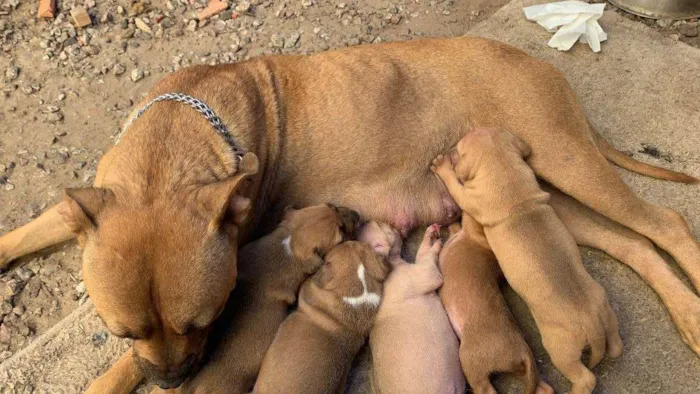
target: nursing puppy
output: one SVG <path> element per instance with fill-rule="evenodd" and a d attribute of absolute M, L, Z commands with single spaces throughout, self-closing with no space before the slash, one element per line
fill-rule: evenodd
<path fill-rule="evenodd" d="M 197 375 L 172 392 L 189 393 L 248 393 L 253 387 L 265 353 L 271 344 L 280 325 L 288 315 L 289 308 L 296 302 L 297 293 L 302 282 L 321 267 L 325 254 L 340 243 L 353 237 L 359 218 L 357 213 L 346 208 L 329 205 L 319 205 L 298 210 L 288 210 L 278 228 L 270 234 L 244 247 L 239 254 L 239 270 L 237 286 L 232 295 L 227 311 L 217 323 L 217 327 L 212 335 L 212 354 L 208 362 Z"/>
<path fill-rule="evenodd" d="M 326 255 L 325 264 L 314 276 L 303 283 L 299 295 L 299 308 L 284 321 L 265 357 L 254 389 L 254 393 L 324 394 L 342 391 L 346 377 L 354 357 L 365 342 L 373 323 L 381 298 L 383 281 L 388 274 L 389 266 L 380 255 L 374 253 L 370 247 L 355 241 L 339 244 Z"/>
<path fill-rule="evenodd" d="M 459 354 L 462 370 L 475 394 L 497 393 L 488 379 L 492 373 L 511 373 L 519 376 L 524 384 L 526 394 L 544 394 L 553 393 L 552 388 L 544 382 L 540 383 L 532 353 L 515 323 L 498 286 L 498 281 L 502 275 L 496 259 L 484 235 L 482 226 L 467 214 L 463 214 L 462 224 L 455 223 L 449 227 L 450 237 L 440 254 L 439 263 L 444 279 L 444 283 L 439 293 L 453 327 L 460 341 Z"/>
<path fill-rule="evenodd" d="M 458 143 L 454 166 L 449 157 L 438 156 L 431 168 L 441 179 L 459 206 L 482 225 L 487 239 L 509 284 L 524 299 L 532 313 L 542 336 L 543 344 L 554 364 L 572 383 L 572 393 L 590 393 L 595 386 L 596 378 L 581 362 L 581 354 L 584 347 L 590 346 L 592 352 L 587 367 L 592 368 L 600 362 L 605 352 L 611 357 L 618 357 L 622 350 L 617 321 L 609 305 L 603 288 L 591 278 L 583 266 L 579 250 L 573 238 L 547 202 L 550 196 L 541 190 L 533 172 L 523 159 L 530 154 L 529 146 L 513 134 L 495 129 L 479 129 L 471 132 Z"/>
<path fill-rule="evenodd" d="M 435 225 L 428 227 L 416 256 L 416 264 L 410 264 L 400 258 L 401 238 L 396 230 L 383 223 L 371 222 L 361 229 L 357 239 L 370 245 L 378 252 L 388 257 L 393 268 L 385 283 L 383 300 L 370 336 L 370 343 L 373 365 L 372 386 L 376 393 L 463 393 L 465 389 L 465 380 L 460 369 L 458 350 L 459 344 L 440 300 L 435 291 L 441 286 L 443 281 L 437 262 L 442 245 L 439 239 L 439 226 Z"/>

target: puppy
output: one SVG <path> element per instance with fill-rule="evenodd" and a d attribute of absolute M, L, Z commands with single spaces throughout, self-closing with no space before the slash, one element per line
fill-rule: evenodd
<path fill-rule="evenodd" d="M 451 323 L 460 340 L 459 355 L 463 372 L 475 394 L 497 393 L 489 381 L 490 374 L 498 372 L 518 374 L 525 386 L 525 394 L 546 394 L 553 393 L 552 388 L 543 382 L 538 383 L 536 367 L 532 353 L 516 325 L 501 293 L 498 284 L 501 272 L 495 257 L 489 246 L 481 226 L 467 214 L 463 214 L 461 227 L 458 223 L 449 226 L 450 236 L 440 254 L 439 265 L 444 277 L 444 283 L 439 292 Z"/>
<path fill-rule="evenodd" d="M 382 297 L 382 284 L 389 271 L 387 262 L 369 247 L 359 242 L 349 241 L 338 245 L 325 256 L 326 264 L 311 278 L 305 281 L 299 294 L 299 308 L 284 321 L 263 361 L 259 376 L 254 389 L 254 393 L 324 394 L 342 391 L 346 377 L 354 357 L 365 342 L 371 328 Z"/>
<path fill-rule="evenodd" d="M 435 225 L 428 227 L 416 256 L 416 264 L 409 264 L 399 256 L 402 242 L 397 231 L 383 223 L 371 222 L 362 228 L 358 238 L 389 258 L 393 269 L 384 286 L 384 299 L 378 311 L 375 324 L 370 334 L 370 345 L 373 362 L 372 386 L 376 393 L 463 393 L 465 389 L 465 380 L 460 368 L 457 339 L 436 291 L 442 284 L 443 280 L 437 262 L 442 245 L 439 239 L 439 226 Z"/>
<path fill-rule="evenodd" d="M 321 267 L 325 254 L 340 243 L 354 236 L 355 228 L 359 220 L 359 214 L 346 208 L 332 206 L 328 204 L 309 207 L 298 210 L 288 210 L 278 228 L 270 234 L 244 247 L 239 254 L 239 273 L 237 285 L 230 298 L 226 313 L 218 321 L 211 339 L 212 354 L 209 361 L 198 374 L 171 392 L 190 393 L 247 393 L 252 389 L 264 355 L 272 342 L 280 325 L 288 315 L 288 310 L 296 301 L 297 293 L 302 282 Z"/>
<path fill-rule="evenodd" d="M 622 349 L 617 320 L 608 303 L 604 290 L 585 270 L 575 241 L 547 202 L 550 196 L 541 190 L 533 172 L 523 159 L 530 154 L 529 146 L 511 133 L 494 129 L 479 129 L 471 132 L 458 143 L 454 168 L 450 158 L 442 156 L 436 158 L 431 169 L 439 176 L 458 205 L 484 227 L 485 235 L 510 285 L 527 303 L 541 332 L 544 347 L 550 355 L 553 363 L 572 383 L 572 393 L 590 393 L 595 386 L 595 375 L 581 363 L 581 351 L 589 345 L 592 351 L 587 367 L 592 368 L 598 364 L 606 351 L 610 357 L 620 356 Z"/>

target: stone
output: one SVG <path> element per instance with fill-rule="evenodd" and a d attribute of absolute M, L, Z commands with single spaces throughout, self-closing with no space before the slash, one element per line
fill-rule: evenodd
<path fill-rule="evenodd" d="M 136 17 L 138 18 L 134 18 L 134 22 L 137 28 L 145 33 L 149 34 L 153 34 L 153 32 L 149 25 L 140 18 Z"/>
<path fill-rule="evenodd" d="M 103 345 L 106 341 L 108 337 L 108 333 L 104 331 L 100 331 L 92 335 L 91 340 L 91 341 L 95 347 L 99 347 Z"/>
<path fill-rule="evenodd" d="M 300 38 L 300 33 L 298 32 L 294 32 L 290 34 L 290 36 L 285 40 L 284 44 L 284 48 L 294 48 L 299 40 Z"/>
<path fill-rule="evenodd" d="M 119 64 L 115 64 L 112 70 L 112 71 L 115 76 L 119 76 L 123 74 L 126 70 L 125 66 L 121 64 L 117 63 Z"/>
<path fill-rule="evenodd" d="M 137 82 L 144 78 L 144 74 L 143 70 L 137 68 L 131 71 L 131 79 L 133 82 Z"/>
<path fill-rule="evenodd" d="M 55 0 L 40 0 L 38 8 L 37 17 L 40 18 L 54 18 L 55 14 Z"/>
<path fill-rule="evenodd" d="M 688 24 L 681 25 L 679 28 L 679 32 L 683 35 L 687 37 L 697 37 L 698 35 L 698 28 L 697 24 L 686 23 Z"/>
<path fill-rule="evenodd" d="M 207 7 L 198 12 L 198 20 L 202 21 L 211 17 L 227 9 L 229 5 L 227 2 L 218 0 L 211 0 L 207 6 Z"/>
<path fill-rule="evenodd" d="M 270 40 L 272 47 L 279 48 L 283 48 L 285 43 L 285 41 L 281 34 L 277 33 L 276 33 L 271 36 Z"/>
<path fill-rule="evenodd" d="M 86 292 L 86 288 L 85 283 L 81 281 L 75 288 L 75 292 L 80 295 L 81 295 Z"/>
<path fill-rule="evenodd" d="M 74 7 L 70 13 L 72 18 L 76 26 L 76 27 L 80 28 L 85 27 L 91 24 L 91 20 L 89 15 L 84 7 Z"/>
<path fill-rule="evenodd" d="M 24 287 L 24 283 L 22 281 L 15 279 L 9 279 L 5 284 L 4 296 L 6 297 L 10 297 L 20 293 L 23 287 Z"/>
<path fill-rule="evenodd" d="M 235 8 L 236 11 L 239 12 L 248 12 L 251 7 L 251 3 L 248 1 L 241 1 Z"/>
<path fill-rule="evenodd" d="M 54 123 L 62 121 L 63 119 L 64 118 L 62 113 L 60 112 L 54 112 L 46 115 L 46 120 L 49 122 Z"/>
<path fill-rule="evenodd" d="M 5 71 L 5 76 L 9 83 L 10 82 L 16 80 L 19 76 L 20 72 L 20 68 L 15 66 L 9 66 Z"/>

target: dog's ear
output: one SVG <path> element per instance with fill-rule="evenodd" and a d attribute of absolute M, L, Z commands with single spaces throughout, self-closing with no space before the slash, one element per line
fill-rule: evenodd
<path fill-rule="evenodd" d="M 73 231 L 78 233 L 97 228 L 97 215 L 115 198 L 113 193 L 110 189 L 89 187 L 87 188 L 73 188 L 65 190 L 64 203 L 59 208 L 59 213 L 63 216 L 66 223 Z"/>
<path fill-rule="evenodd" d="M 240 224 L 246 220 L 251 208 L 251 203 L 250 199 L 238 195 L 239 190 L 246 180 L 257 173 L 258 169 L 258 160 L 256 155 L 252 153 L 247 153 L 241 160 L 239 164 L 237 173 L 231 177 L 215 183 L 204 186 L 199 191 L 197 197 L 198 203 L 205 213 L 210 217 L 209 230 L 214 231 L 220 229 L 224 222 L 226 215 L 229 211 L 233 214 L 233 223 Z"/>
<path fill-rule="evenodd" d="M 382 282 L 386 279 L 390 271 L 390 266 L 385 257 L 374 252 L 368 245 L 360 244 L 356 248 L 365 267 L 367 275 L 377 281 Z"/>

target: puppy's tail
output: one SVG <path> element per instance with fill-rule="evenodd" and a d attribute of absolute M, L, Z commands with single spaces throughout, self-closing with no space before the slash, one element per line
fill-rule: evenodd
<path fill-rule="evenodd" d="M 640 162 L 619 151 L 612 146 L 589 125 L 595 144 L 606 159 L 619 166 L 628 170 L 641 174 L 660 179 L 689 184 L 697 184 L 700 180 L 694 177 L 675 171 L 657 167 Z"/>

